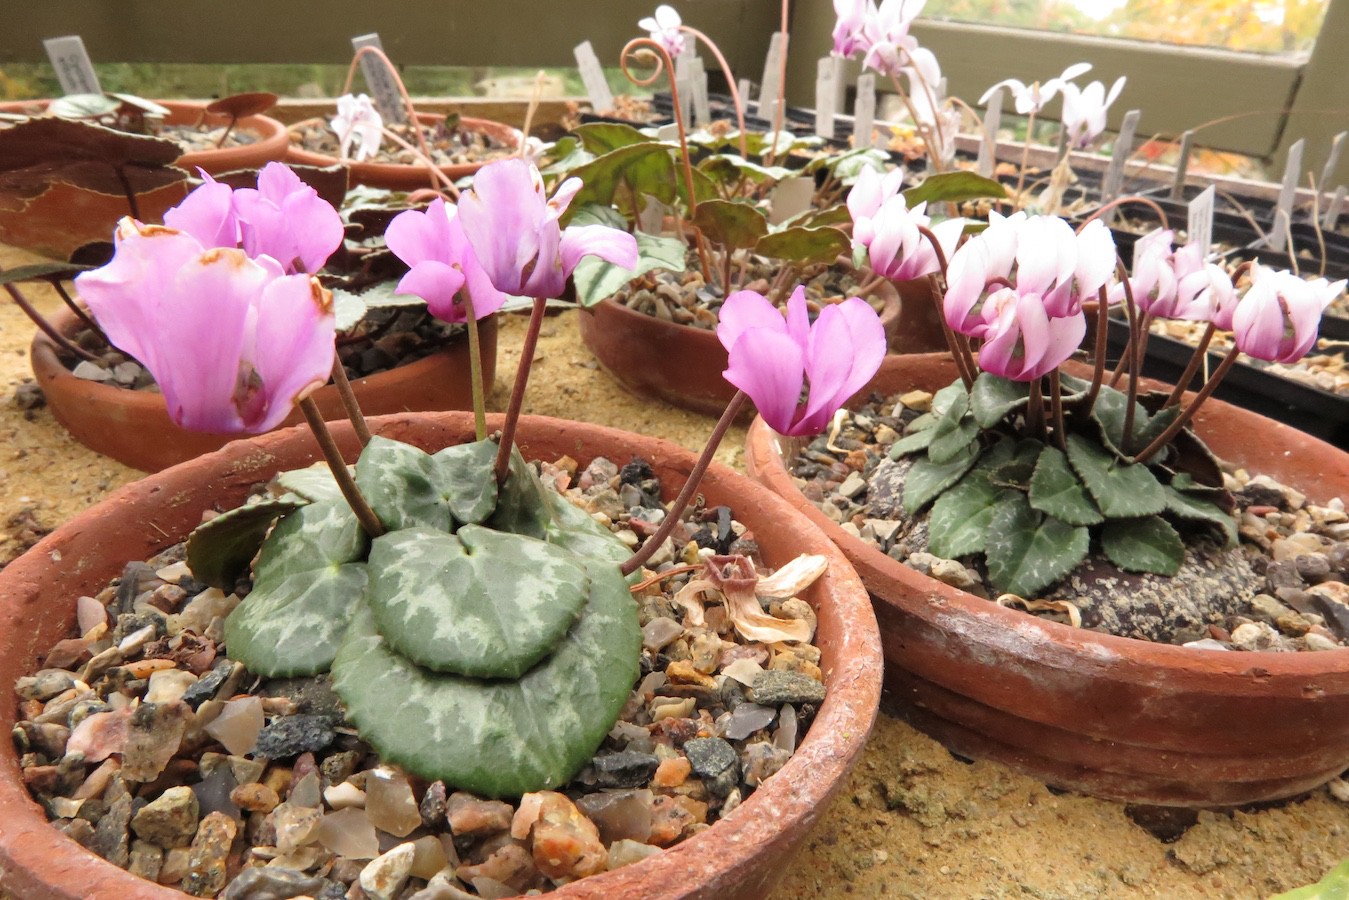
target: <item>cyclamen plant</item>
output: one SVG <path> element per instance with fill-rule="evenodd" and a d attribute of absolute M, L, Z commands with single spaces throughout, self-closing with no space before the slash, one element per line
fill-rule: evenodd
<path fill-rule="evenodd" d="M 689 502 L 719 440 L 748 394 L 789 434 L 822 427 L 841 403 L 873 375 L 886 347 L 878 318 L 861 299 L 830 308 L 809 326 L 800 290 L 786 320 L 761 296 L 746 291 L 731 299 L 720 335 L 732 352 L 727 377 L 741 387 L 663 524 L 636 555 L 588 514 L 542 486 L 511 442 L 547 298 L 559 296 L 580 259 L 594 255 L 622 267 L 636 264 L 635 238 L 611 227 L 559 224 L 580 182 L 564 182 L 549 198 L 533 165 L 510 159 L 482 168 L 456 208 L 442 202 L 400 215 L 388 228 L 388 245 L 411 266 L 399 289 L 421 295 L 436 316 L 473 325 L 513 293 L 536 298 L 501 434 L 487 435 L 481 394 L 474 395 L 478 440 L 432 453 L 369 433 L 354 403 L 347 408 L 363 449 L 350 470 L 308 395 L 335 370 L 330 294 L 306 270 L 329 247 L 316 239 L 340 221 L 309 189 L 273 171 L 252 195 L 208 181 L 167 217 L 177 228 L 122 220 L 114 261 L 76 281 L 113 340 L 142 359 L 163 387 L 179 425 L 251 433 L 270 427 L 298 401 L 328 461 L 329 475 L 306 469 L 277 476 L 284 494 L 224 513 L 192 532 L 186 551 L 195 578 L 228 591 L 252 568 L 252 589 L 225 623 L 227 652 L 256 675 L 275 677 L 331 673 L 332 684 L 363 739 L 408 772 L 486 796 L 511 796 L 561 785 L 588 761 L 612 726 L 638 675 L 641 636 L 627 579 L 663 543 Z M 730 612 L 736 627 L 757 640 L 795 640 L 800 624 L 776 620 L 751 603 L 736 602 Z"/>
<path fill-rule="evenodd" d="M 1060 218 L 1017 213 L 1005 218 L 994 213 L 986 230 L 964 242 L 943 268 L 942 312 L 960 378 L 934 395 L 931 411 L 916 420 L 890 450 L 890 459 L 911 458 L 902 499 L 909 516 L 929 510 L 930 552 L 946 558 L 982 556 L 994 589 L 1028 598 L 1054 584 L 1084 561 L 1094 546 L 1121 571 L 1174 576 L 1186 553 L 1182 532 L 1205 530 L 1230 547 L 1236 540 L 1236 527 L 1216 464 L 1187 425 L 1242 352 L 1259 359 L 1292 362 L 1311 349 L 1322 311 L 1345 288 L 1345 281 L 1310 280 L 1250 264 L 1249 286 L 1239 300 L 1232 278 L 1188 249 L 1174 250 L 1169 231 L 1139 241 L 1133 275 L 1113 283 L 1118 264 L 1112 236 L 1097 219 L 1075 232 Z M 1173 392 L 1139 392 L 1143 345 L 1152 318 L 1181 318 L 1209 322 L 1208 335 Z M 1132 334 L 1116 377 L 1128 372 L 1123 392 L 1107 384 L 1104 363 L 1106 310 L 1113 304 L 1125 308 Z M 1235 346 L 1194 396 L 1184 396 L 1215 329 L 1233 329 Z M 1084 302 L 1098 302 L 1094 368 L 1090 380 L 1071 377 L 1060 369 L 1088 334 Z"/>

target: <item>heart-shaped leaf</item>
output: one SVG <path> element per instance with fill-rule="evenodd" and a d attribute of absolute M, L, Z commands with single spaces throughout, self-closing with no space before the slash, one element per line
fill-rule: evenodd
<path fill-rule="evenodd" d="M 498 444 L 488 439 L 449 447 L 434 454 L 432 458 L 436 465 L 436 483 L 442 488 L 455 523 L 480 524 L 492 514 L 497 505 L 497 486 L 492 472 Z"/>
<path fill-rule="evenodd" d="M 285 471 L 275 476 L 273 480 L 278 487 L 312 502 L 327 501 L 343 501 L 343 495 L 326 462 L 319 462 L 302 469 Z"/>
<path fill-rule="evenodd" d="M 517 448 L 512 448 L 508 478 L 500 488 L 495 511 L 487 522 L 489 526 L 499 531 L 511 532 L 545 540 L 554 524 L 554 511 L 546 490 L 531 467 L 524 460 Z"/>
<path fill-rule="evenodd" d="M 206 106 L 206 112 L 237 118 L 265 113 L 276 105 L 279 99 L 278 95 L 267 92 L 245 92 L 218 99 Z"/>
<path fill-rule="evenodd" d="M 756 253 L 776 259 L 790 261 L 800 265 L 830 264 L 850 251 L 851 241 L 840 229 L 826 226 L 817 227 L 792 226 L 769 234 L 758 241 L 754 249 Z"/>
<path fill-rule="evenodd" d="M 452 518 L 446 493 L 438 482 L 437 466 L 430 455 L 413 446 L 375 435 L 363 450 L 356 465 L 356 484 L 378 518 L 391 532 L 419 525 L 445 532 L 452 531 Z"/>
<path fill-rule="evenodd" d="M 1237 520 L 1217 502 L 1204 494 L 1187 493 L 1177 489 L 1172 485 L 1165 485 L 1166 511 L 1177 519 L 1207 524 L 1212 526 L 1222 534 L 1225 546 L 1229 548 L 1236 546 L 1238 538 Z M 1205 492 L 1213 490 L 1201 488 Z M 1180 481 L 1179 475 L 1175 481 Z"/>
<path fill-rule="evenodd" d="M 230 657 L 244 664 L 251 672 L 269 677 L 312 675 L 325 671 L 331 665 L 354 610 L 360 605 L 367 584 L 364 559 L 369 540 L 345 502 L 325 501 L 304 506 L 285 518 L 265 541 L 256 566 L 253 589 L 226 620 L 225 638 Z"/>
<path fill-rule="evenodd" d="M 560 495 L 551 494 L 554 518 L 547 535 L 548 542 L 567 549 L 580 558 L 598 561 L 607 560 L 617 565 L 623 562 L 632 555 L 632 550 L 584 510 Z"/>
<path fill-rule="evenodd" d="M 1030 482 L 1029 501 L 1032 508 L 1057 518 L 1071 525 L 1086 526 L 1098 524 L 1105 519 L 1070 466 L 1064 453 L 1053 447 L 1045 447 L 1041 452 Z"/>
<path fill-rule="evenodd" d="M 699 203 L 693 222 L 708 239 L 728 250 L 753 248 L 768 231 L 768 223 L 763 213 L 747 203 L 718 200 L 711 200 Z"/>
<path fill-rule="evenodd" d="M 987 198 L 1000 199 L 1006 197 L 1006 190 L 999 182 L 967 171 L 955 171 L 930 175 L 917 185 L 903 192 L 907 205 L 911 208 L 920 202 L 959 202 Z"/>
<path fill-rule="evenodd" d="M 230 592 L 241 575 L 245 573 L 262 544 L 272 523 L 279 517 L 298 509 L 304 503 L 277 499 L 250 504 L 228 511 L 198 526 L 189 536 L 186 546 L 186 560 L 195 580 Z"/>
<path fill-rule="evenodd" d="M 1005 492 L 993 486 L 976 471 L 936 499 L 929 515 L 929 549 L 934 555 L 948 559 L 983 552 L 986 547 L 987 530 L 992 520 L 994 512 Z"/>
<path fill-rule="evenodd" d="M 1123 461 L 1082 436 L 1074 434 L 1067 437 L 1069 462 L 1106 519 L 1140 517 L 1159 513 L 1166 507 L 1166 499 L 1161 484 L 1146 466 Z"/>
<path fill-rule="evenodd" d="M 671 146 L 659 143 L 645 142 L 617 148 L 575 169 L 570 177 L 580 178 L 583 186 L 573 199 L 572 206 L 579 207 L 589 204 L 605 206 L 617 205 L 629 220 L 635 220 L 639 195 L 647 194 L 665 204 L 673 204 L 680 190 L 676 187 L 676 172 Z M 564 214 L 564 224 L 570 223 Z"/>
<path fill-rule="evenodd" d="M 916 515 L 943 492 L 958 482 L 974 465 L 979 459 L 980 452 L 979 443 L 975 442 L 968 445 L 956 456 L 946 463 L 936 464 L 925 458 L 916 459 L 906 475 L 902 502 L 905 512 L 911 516 Z"/>
<path fill-rule="evenodd" d="M 1130 572 L 1175 576 L 1184 557 L 1184 546 L 1179 535 L 1172 526 L 1159 516 L 1148 516 L 1136 519 L 1118 519 L 1107 522 L 1101 532 L 1101 548 L 1109 560 L 1121 569 Z"/>
<path fill-rule="evenodd" d="M 981 372 L 976 379 L 971 391 L 969 404 L 975 420 L 981 428 L 990 428 L 996 425 L 1011 413 L 1028 405 L 1029 389 L 1027 384 L 996 376 L 988 372 Z"/>
<path fill-rule="evenodd" d="M 637 624 L 637 608 L 616 568 L 608 564 L 587 563 L 592 592 L 581 617 L 555 652 L 517 681 L 486 681 L 428 672 L 395 653 L 377 630 L 369 608 L 362 606 L 333 665 L 333 687 L 343 701 L 349 718 L 383 758 L 425 779 L 439 780 L 484 797 L 506 797 L 561 786 L 589 761 L 616 719 L 639 674 L 640 631 Z"/>
<path fill-rule="evenodd" d="M 0 131 L 0 191 L 26 198 L 40 195 L 55 181 L 104 194 L 123 196 L 127 185 L 137 193 L 147 192 L 186 180 L 189 173 L 171 165 L 183 152 L 176 142 L 153 137 L 125 133 L 88 122 L 56 117 L 40 117 L 21 122 Z"/>
<path fill-rule="evenodd" d="M 1028 599 L 1065 576 L 1085 559 L 1091 545 L 1088 528 L 1070 525 L 1051 516 L 1046 516 L 1032 509 L 1024 494 L 1009 491 L 999 503 L 992 516 L 988 529 L 985 555 L 990 583 L 1001 593 L 1011 593 Z"/>
<path fill-rule="evenodd" d="M 637 144 L 652 143 L 650 138 L 631 126 L 620 123 L 594 122 L 578 125 L 572 132 L 580 141 L 582 147 L 590 153 L 599 156 L 620 148 Z"/>
<path fill-rule="evenodd" d="M 972 417 L 967 415 L 969 397 L 963 391 L 956 395 L 954 400 L 942 415 L 933 430 L 933 435 L 928 447 L 928 458 L 932 463 L 944 464 L 962 454 L 979 435 L 979 427 Z"/>

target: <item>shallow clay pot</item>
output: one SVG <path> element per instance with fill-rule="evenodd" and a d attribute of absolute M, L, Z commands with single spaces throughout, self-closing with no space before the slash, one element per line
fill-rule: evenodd
<path fill-rule="evenodd" d="M 342 165 L 349 170 L 349 183 L 400 191 L 409 191 L 432 186 L 430 173 L 424 166 L 348 160 L 342 161 L 335 157 L 309 151 L 289 143 L 285 158 L 289 162 L 319 167 Z M 471 117 L 461 117 L 460 128 L 487 135 L 511 147 L 518 147 L 521 136 L 519 130 L 499 122 Z M 477 162 L 438 167 L 452 182 L 473 174 L 486 163 Z M 446 118 L 442 114 L 418 113 L 418 120 L 429 126 Z"/>
<path fill-rule="evenodd" d="M 582 309 L 578 321 L 583 342 L 603 369 L 627 390 L 639 396 L 659 399 L 676 406 L 719 417 L 737 390 L 721 375 L 729 365 L 728 355 L 714 331 L 668 321 L 631 309 L 609 297 L 594 306 Z M 879 292 L 885 301 L 880 315 L 888 340 L 893 337 L 901 315 L 899 295 L 888 283 Z M 752 403 L 746 403 L 744 417 L 753 413 Z"/>
<path fill-rule="evenodd" d="M 798 491 L 782 460 L 802 445 L 776 435 L 758 418 L 749 429 L 746 464 L 753 476 L 781 495 L 830 535 L 857 567 L 874 599 L 887 660 L 887 682 L 911 722 L 963 756 L 994 759 L 1053 785 L 1116 800 L 1174 806 L 1222 806 L 1289 798 L 1326 782 L 1349 767 L 1349 650 L 1289 653 L 1203 651 L 1106 635 L 1040 619 L 997 605 L 924 576 L 842 530 Z M 1349 495 L 1349 455 L 1290 427 L 1210 398 L 1197 417 L 1198 432 L 1218 456 L 1296 487 L 1315 503 Z M 890 356 L 869 388 L 887 395 L 913 389 L 935 391 L 954 380 L 957 372 L 948 354 Z"/>
<path fill-rule="evenodd" d="M 186 431 L 171 421 L 162 394 L 151 391 L 138 391 L 75 377 L 60 361 L 55 343 L 39 330 L 30 347 L 32 369 L 54 416 L 79 443 L 134 468 L 154 472 L 220 448 L 239 435 Z M 360 407 L 367 416 L 398 412 L 471 408 L 472 399 L 468 342 L 466 334 L 432 354 L 413 363 L 351 382 Z M 481 321 L 480 330 L 484 390 L 489 393 L 495 376 L 497 326 L 495 316 Z M 326 420 L 344 419 L 346 414 L 335 386 L 329 384 L 312 395 Z M 83 324 L 66 309 L 49 318 L 62 334 L 72 338 Z M 284 426 L 302 424 L 304 416 L 297 408 L 285 421 Z"/>
<path fill-rule="evenodd" d="M 0 242 L 63 259 L 83 244 L 111 239 L 117 220 L 131 213 L 124 196 L 99 193 L 61 183 L 53 183 L 38 197 L 23 202 L 0 197 Z M 212 174 L 261 166 L 284 157 L 289 142 L 284 124 L 267 116 L 258 115 L 239 118 L 237 128 L 257 133 L 261 138 L 251 144 L 187 153 L 173 163 L 196 177 L 198 167 Z M 181 201 L 190 190 L 187 182 L 182 182 L 136 196 L 141 221 L 159 223 L 167 210 Z M 156 101 L 171 111 L 165 122 L 172 124 L 195 124 L 204 117 L 223 123 L 228 118 L 205 113 L 205 102 L 177 101 Z M 40 113 L 48 100 L 0 103 L 0 112 Z"/>
<path fill-rule="evenodd" d="M 700 489 L 712 504 L 731 504 L 763 548 L 765 562 L 778 567 L 804 552 L 829 556 L 829 571 L 803 595 L 818 612 L 817 638 L 828 694 L 792 760 L 722 821 L 673 848 L 634 865 L 571 884 L 549 895 L 560 900 L 634 898 L 645 900 L 764 898 L 860 755 L 880 700 L 881 658 L 876 625 L 863 586 L 842 554 L 787 503 L 744 477 L 714 463 Z M 38 669 L 40 654 L 72 629 L 77 596 L 96 593 L 130 561 L 144 559 L 186 536 L 207 509 L 228 509 L 242 502 L 250 488 L 281 470 L 308 465 L 318 456 L 315 442 L 304 428 L 296 428 L 236 442 L 221 450 L 131 484 L 66 524 L 0 572 L 0 681 L 8 696 L 0 706 L 0 730 L 7 734 L 15 722 L 16 701 L 9 689 L 17 677 Z M 184 895 L 138 879 L 96 856 L 54 829 L 24 787 L 12 742 L 0 743 L 0 884 L 23 900 L 170 900 Z M 526 458 L 555 459 L 567 454 L 584 464 L 601 454 L 620 461 L 634 453 L 650 461 L 671 497 L 694 464 L 694 455 L 668 442 L 596 426 L 542 417 L 523 417 L 517 439 Z M 374 432 L 432 450 L 473 439 L 472 416 L 466 413 L 385 416 L 371 421 Z M 333 427 L 349 459 L 358 452 L 349 426 Z M 488 428 L 501 428 L 501 416 L 492 416 Z"/>

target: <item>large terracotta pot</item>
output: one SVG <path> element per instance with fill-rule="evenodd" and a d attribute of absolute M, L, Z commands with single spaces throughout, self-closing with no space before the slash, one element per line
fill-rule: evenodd
<path fill-rule="evenodd" d="M 349 183 L 401 191 L 408 191 L 432 186 L 429 172 L 424 166 L 349 160 L 342 161 L 334 157 L 302 149 L 292 142 L 288 147 L 285 158 L 289 162 L 320 167 L 342 165 L 349 170 Z M 522 136 L 519 130 L 499 122 L 463 116 L 459 121 L 462 128 L 487 135 L 511 147 L 518 147 Z M 459 165 L 441 166 L 440 171 L 453 181 L 472 175 L 486 163 L 468 163 Z M 422 123 L 430 125 L 445 119 L 441 114 L 419 113 L 418 118 Z M 316 120 L 307 120 L 299 125 L 311 124 Z"/>
<path fill-rule="evenodd" d="M 729 363 L 727 352 L 713 331 L 655 318 L 609 298 L 581 311 L 578 322 L 582 340 L 604 370 L 629 391 L 641 397 L 656 398 L 676 406 L 709 415 L 720 415 L 737 391 L 722 375 Z M 902 312 L 898 293 L 887 283 L 880 292 L 884 299 L 881 316 L 888 340 L 894 335 Z M 745 404 L 746 416 L 752 413 L 752 404 Z"/>
<path fill-rule="evenodd" d="M 130 213 L 124 196 L 98 193 L 55 181 L 41 196 L 17 203 L 0 196 L 0 242 L 63 259 L 85 243 L 110 240 L 118 219 Z M 212 174 L 262 166 L 267 162 L 284 158 L 288 142 L 285 125 L 270 117 L 259 115 L 240 118 L 237 127 L 257 133 L 260 139 L 250 144 L 183 154 L 174 164 L 196 175 L 198 167 Z M 167 210 L 181 201 L 188 192 L 187 182 L 182 182 L 136 196 L 142 221 L 159 223 Z M 226 119 L 205 113 L 205 102 L 181 101 L 156 101 L 171 111 L 166 120 L 169 124 L 195 124 L 204 117 L 222 122 Z M 0 103 L 0 112 L 41 112 L 48 100 Z"/>
<path fill-rule="evenodd" d="M 757 898 L 767 896 L 790 858 L 860 755 L 880 700 L 881 660 L 876 625 L 861 582 L 838 550 L 784 501 L 725 467 L 713 465 L 700 489 L 712 504 L 729 504 L 754 533 L 769 564 L 779 566 L 803 552 L 828 555 L 829 571 L 804 594 L 819 615 L 817 638 L 828 695 L 792 760 L 723 820 L 679 845 L 637 864 L 569 885 L 550 895 L 559 898 L 642 898 L 646 900 Z M 233 443 L 222 450 L 131 484 L 66 524 L 0 572 L 0 685 L 36 669 L 40 653 L 71 630 L 77 596 L 96 593 L 131 560 L 142 560 L 186 536 L 207 509 L 229 508 L 242 502 L 250 487 L 279 471 L 314 462 L 317 447 L 306 430 L 296 428 Z M 0 884 L 24 900 L 170 900 L 182 894 L 141 881 L 93 854 L 52 828 L 24 787 L 12 743 L 0 741 Z M 554 459 L 567 454 L 585 463 L 599 454 L 619 460 L 636 453 L 650 461 L 672 496 L 696 461 L 690 453 L 667 442 L 601 427 L 541 417 L 524 417 L 516 438 L 526 458 Z M 387 416 L 372 420 L 374 432 L 431 450 L 473 439 L 471 414 L 451 413 Z M 12 695 L 0 707 L 0 728 L 6 733 L 14 726 L 16 705 Z M 355 459 L 356 445 L 348 425 L 333 426 L 347 457 Z M 488 427 L 500 428 L 501 417 L 493 416 Z"/>
<path fill-rule="evenodd" d="M 163 396 L 157 392 L 139 391 L 75 377 L 60 361 L 55 343 L 38 331 L 30 348 L 31 367 L 55 417 L 79 443 L 131 467 L 154 472 L 220 448 L 238 435 L 187 431 L 172 423 Z M 351 382 L 362 410 L 366 415 L 469 408 L 472 402 L 468 341 L 465 335 L 419 361 Z M 495 376 L 497 325 L 495 316 L 480 322 L 483 391 L 490 392 Z M 336 388 L 330 383 L 312 395 L 326 420 L 342 419 L 346 415 Z M 71 338 L 82 324 L 64 308 L 50 318 L 61 333 Z M 283 425 L 302 424 L 303 415 L 295 409 Z"/>
<path fill-rule="evenodd" d="M 749 430 L 746 463 L 752 474 L 820 526 L 851 558 L 874 598 L 887 660 L 887 682 L 912 722 L 963 756 L 994 759 L 1054 785 L 1117 800 L 1176 806 L 1220 806 L 1288 798 L 1320 785 L 1349 768 L 1349 650 L 1289 653 L 1203 651 L 1106 635 L 1044 620 L 994 604 L 920 574 L 843 531 L 798 491 L 782 460 L 801 444 L 778 436 L 759 418 Z M 1296 487 L 1316 503 L 1349 496 L 1349 455 L 1287 426 L 1210 398 L 1197 417 L 1197 430 L 1218 456 Z M 915 389 L 935 391 L 957 377 L 949 354 L 889 357 L 869 389 L 888 394 Z"/>

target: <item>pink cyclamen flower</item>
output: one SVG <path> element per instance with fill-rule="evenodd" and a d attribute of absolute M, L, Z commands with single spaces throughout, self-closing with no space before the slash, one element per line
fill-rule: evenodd
<path fill-rule="evenodd" d="M 650 38 L 663 46 L 671 58 L 676 58 L 684 52 L 686 47 L 684 35 L 681 31 L 682 21 L 677 11 L 671 6 L 662 4 L 656 8 L 654 16 L 641 19 L 638 23 L 638 27 L 648 31 Z"/>
<path fill-rule="evenodd" d="M 509 295 L 542 298 L 561 297 L 570 274 L 582 257 L 594 255 L 623 268 L 635 268 L 638 259 L 636 240 L 631 234 L 601 225 L 561 227 L 558 221 L 582 185 L 579 179 L 564 180 L 550 199 L 545 196 L 543 181 L 537 167 L 513 157 L 487 165 L 475 175 L 472 188 L 461 196 L 458 209 L 461 226 L 481 265 L 496 288 Z"/>
<path fill-rule="evenodd" d="M 495 288 L 479 262 L 464 233 L 456 208 L 436 197 L 425 212 L 409 209 L 393 219 L 386 230 L 385 239 L 390 250 L 411 268 L 398 284 L 397 293 L 417 295 L 426 300 L 430 313 L 437 318 L 449 322 L 464 322 L 467 318 L 464 304 L 455 302 L 461 291 L 466 289 L 471 299 L 476 320 L 496 312 L 505 302 L 508 296 Z"/>
<path fill-rule="evenodd" d="M 1190 321 L 1208 321 L 1225 330 L 1230 330 L 1235 294 L 1230 278 L 1222 268 L 1204 261 L 1202 250 L 1198 245 L 1186 245 L 1176 249 L 1172 248 L 1173 231 L 1160 228 L 1139 239 L 1135 246 L 1133 271 L 1129 279 L 1129 288 L 1135 302 L 1143 312 L 1155 318 L 1182 319 Z M 1124 298 L 1124 284 L 1116 284 L 1110 291 L 1110 303 L 1117 303 Z"/>
<path fill-rule="evenodd" d="M 337 99 L 337 115 L 330 120 L 330 124 L 339 141 L 339 158 L 343 160 L 350 159 L 361 161 L 372 158 L 377 154 L 383 137 L 383 119 L 367 94 L 352 95 L 347 94 Z M 356 144 L 355 155 L 351 155 L 352 144 Z"/>
<path fill-rule="evenodd" d="M 311 275 L 287 275 L 271 257 L 250 258 L 242 249 L 206 247 L 189 233 L 123 218 L 115 234 L 116 255 L 109 264 L 77 277 L 76 286 L 111 343 L 139 360 L 154 377 L 164 396 L 170 417 L 181 427 L 199 432 L 260 433 L 278 427 L 298 401 L 328 381 L 335 358 L 335 323 L 331 295 Z"/>
<path fill-rule="evenodd" d="M 1070 65 L 1058 76 L 1042 83 L 1034 82 L 1028 85 L 1015 78 L 1005 79 L 991 86 L 979 100 L 980 105 L 985 104 L 997 89 L 1005 87 L 1010 90 L 1014 99 L 1016 112 L 1020 115 L 1039 113 L 1068 82 L 1092 69 L 1092 65 L 1086 62 Z"/>
<path fill-rule="evenodd" d="M 982 307 L 982 314 L 985 320 L 984 341 L 978 356 L 979 367 L 984 371 L 1016 381 L 1032 381 L 1052 371 L 1068 359 L 1081 343 L 1086 333 L 1086 316 L 1080 311 L 1072 316 L 1050 317 L 1040 296 L 1033 294 L 1024 294 L 1010 288 L 1003 288 L 993 293 Z"/>
<path fill-rule="evenodd" d="M 280 264 L 287 273 L 316 273 L 343 241 L 344 229 L 340 214 L 282 162 L 270 162 L 259 172 L 256 189 L 234 189 L 213 180 L 204 170 L 200 173 L 205 182 L 164 216 L 166 226 L 192 235 L 206 248 L 242 248 L 251 257 L 268 256 Z"/>
<path fill-rule="evenodd" d="M 875 375 L 886 352 L 886 338 L 878 315 L 862 298 L 851 298 L 839 304 L 825 306 L 813 324 L 809 323 L 804 286 L 798 286 L 789 300 L 786 317 L 762 295 L 753 291 L 739 291 L 727 298 L 720 311 L 717 336 L 728 352 L 729 365 L 723 376 L 752 399 L 766 423 L 783 435 L 814 435 L 824 430 L 834 413 Z"/>
<path fill-rule="evenodd" d="M 1187 320 L 1211 322 L 1217 329 L 1230 331 L 1237 301 L 1234 285 L 1229 274 L 1221 266 L 1211 263 L 1204 263 L 1201 268 L 1186 273 L 1180 277 L 1177 288 L 1177 300 L 1178 316 Z"/>
<path fill-rule="evenodd" d="M 869 267 L 876 273 L 894 281 L 910 280 L 940 271 L 940 262 L 931 242 L 919 230 L 920 226 L 929 229 L 938 240 L 945 258 L 949 259 L 955 249 L 965 225 L 963 218 L 947 219 L 933 227 L 925 212 L 926 202 L 909 209 L 902 194 L 896 194 L 885 203 L 863 231 L 867 239 L 858 241 L 867 247 Z"/>
<path fill-rule="evenodd" d="M 1095 80 L 1081 90 L 1074 83 L 1064 82 L 1061 87 L 1063 96 L 1062 124 L 1068 135 L 1070 146 L 1080 149 L 1090 146 L 1105 129 L 1108 109 L 1119 95 L 1126 81 L 1126 76 L 1121 76 L 1115 81 L 1107 94 L 1103 83 Z"/>
<path fill-rule="evenodd" d="M 909 33 L 913 22 L 925 6 L 926 0 L 881 0 L 879 7 L 868 12 L 863 31 L 863 39 L 866 49 L 862 64 L 864 68 L 871 68 L 883 74 L 897 77 L 908 63 L 912 53 L 918 46 L 917 40 Z"/>
<path fill-rule="evenodd" d="M 1256 263 L 1251 266 L 1252 285 L 1237 304 L 1231 321 L 1237 348 L 1250 356 L 1271 362 L 1290 363 L 1300 359 L 1314 346 L 1323 310 L 1345 289 L 1346 279 L 1332 283 L 1323 278 L 1305 280 L 1291 272 L 1267 268 Z"/>
<path fill-rule="evenodd" d="M 837 19 L 832 35 L 833 39 L 833 55 L 848 58 L 859 52 L 865 53 L 868 47 L 864 34 L 864 28 L 869 16 L 875 14 L 873 0 L 832 0 Z"/>

